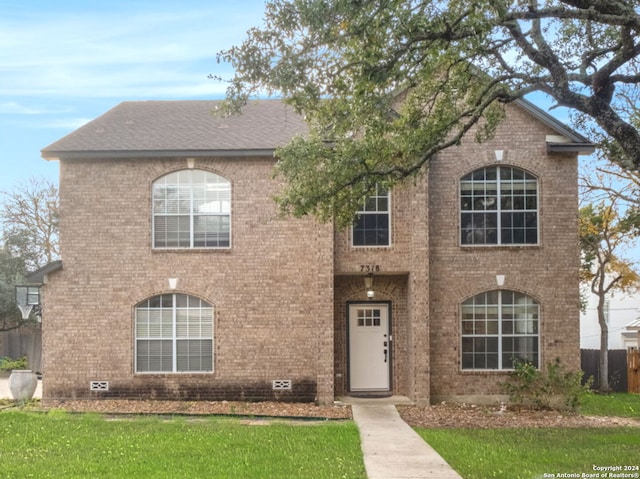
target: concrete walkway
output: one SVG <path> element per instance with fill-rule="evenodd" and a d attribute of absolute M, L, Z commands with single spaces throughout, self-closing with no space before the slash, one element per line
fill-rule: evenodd
<path fill-rule="evenodd" d="M 461 476 L 454 471 L 434 449 L 429 446 L 409 425 L 402 420 L 396 409 L 395 405 L 387 403 L 376 403 L 376 400 L 351 402 L 354 419 L 359 429 L 366 471 L 369 479 L 461 479 Z"/>

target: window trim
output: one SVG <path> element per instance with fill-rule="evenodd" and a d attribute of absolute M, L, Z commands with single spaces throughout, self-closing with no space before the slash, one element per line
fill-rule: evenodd
<path fill-rule="evenodd" d="M 165 292 L 147 297 L 136 303 L 133 308 L 133 333 L 134 353 L 133 362 L 134 374 L 139 375 L 172 375 L 213 374 L 215 370 L 215 306 L 210 302 L 192 294 L 177 292 Z M 138 368 L 138 341 L 157 341 L 170 340 L 167 338 L 155 338 L 151 339 L 138 337 L 138 308 L 145 302 L 157 297 L 161 297 L 167 295 L 172 295 L 172 335 L 170 339 L 172 343 L 172 367 L 171 371 L 140 371 Z M 195 298 L 207 304 L 211 310 L 211 337 L 207 337 L 179 338 L 177 332 L 177 312 L 178 308 L 176 298 L 177 294 Z M 211 340 L 211 370 L 195 370 L 179 371 L 177 367 L 178 354 L 177 353 L 177 343 L 181 340 Z"/>
<path fill-rule="evenodd" d="M 504 289 L 495 289 L 480 292 L 466 298 L 460 302 L 458 307 L 459 315 L 458 327 L 460 332 L 459 337 L 459 368 L 462 373 L 487 373 L 489 374 L 514 372 L 514 368 L 503 367 L 503 349 L 502 340 L 505 338 L 535 338 L 537 341 L 537 349 L 535 353 L 537 356 L 537 363 L 536 368 L 539 369 L 542 362 L 542 303 L 535 297 L 521 291 Z M 465 321 L 463 314 L 463 307 L 465 302 L 484 294 L 492 293 L 497 292 L 499 296 L 498 309 L 499 313 L 498 320 L 498 333 L 492 335 L 486 334 L 465 334 L 463 330 L 463 321 Z M 503 317 L 503 293 L 510 293 L 523 295 L 534 302 L 537 307 L 537 332 L 520 334 L 503 332 L 503 322 L 505 321 Z M 465 368 L 463 365 L 463 342 L 464 338 L 485 338 L 488 337 L 496 337 L 498 345 L 497 352 L 498 368 Z"/>
<path fill-rule="evenodd" d="M 392 236 L 392 197 L 391 190 L 386 190 L 387 206 L 386 214 L 388 219 L 388 243 L 383 245 L 370 245 L 366 244 L 362 245 L 356 245 L 354 241 L 355 237 L 354 233 L 355 227 L 355 221 L 351 228 L 351 247 L 356 249 L 369 248 L 389 248 L 393 245 Z M 380 186 L 376 185 L 376 194 L 367 196 L 363 202 L 361 208 L 356 213 L 358 216 L 362 214 L 383 214 L 386 212 L 372 211 L 368 211 L 364 210 L 367 200 L 373 197 L 379 198 L 383 197 L 379 193 Z"/>
<path fill-rule="evenodd" d="M 233 186 L 230 179 L 216 172 L 201 168 L 184 168 L 171 171 L 157 177 L 151 183 L 151 240 L 151 249 L 155 251 L 171 251 L 175 252 L 198 251 L 210 251 L 214 250 L 223 251 L 227 251 L 232 248 L 233 228 L 232 222 L 233 202 Z M 189 226 L 189 246 L 156 246 L 156 217 L 185 216 L 187 215 L 168 215 L 156 213 L 154 193 L 156 183 L 166 177 L 173 174 L 184 172 L 194 172 L 199 171 L 208 174 L 214 175 L 226 181 L 229 186 L 229 210 L 228 214 L 212 214 L 208 216 L 228 217 L 228 221 L 229 237 L 227 246 L 195 246 L 195 217 L 204 215 L 199 215 L 193 212 L 193 202 L 194 198 L 193 179 L 190 184 L 190 199 Z"/>
<path fill-rule="evenodd" d="M 458 214 L 458 243 L 461 248 L 535 248 L 541 246 L 541 235 L 542 235 L 540 218 L 541 216 L 541 181 L 540 176 L 522 167 L 508 164 L 492 164 L 479 167 L 467 172 L 460 177 L 457 184 L 458 188 L 457 194 Z M 468 213 L 481 212 L 481 210 L 462 210 L 462 188 L 463 178 L 485 168 L 496 168 L 496 197 L 500 198 L 503 182 L 500 178 L 500 168 L 507 168 L 519 170 L 534 177 L 536 184 L 536 243 L 506 243 L 502 242 L 502 229 L 501 227 L 503 210 L 500 206 L 500 201 L 497 202 L 499 207 L 495 210 L 483 210 L 496 213 L 496 233 L 498 241 L 495 243 L 463 243 L 463 214 Z M 512 212 L 531 212 L 534 210 L 528 209 L 521 210 L 504 210 L 505 213 Z"/>

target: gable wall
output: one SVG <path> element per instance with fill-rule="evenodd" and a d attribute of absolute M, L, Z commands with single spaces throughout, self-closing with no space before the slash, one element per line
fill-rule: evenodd
<path fill-rule="evenodd" d="M 506 372 L 461 372 L 460 355 L 460 304 L 470 296 L 498 288 L 495 275 L 505 275 L 504 288 L 523 292 L 540 301 L 540 362 L 545 364 L 558 358 L 571 370 L 579 370 L 579 299 L 578 284 L 579 250 L 577 227 L 577 160 L 573 155 L 546 154 L 545 135 L 554 133 L 520 109 L 510 105 L 508 109 L 509 117 L 499 128 L 495 138 L 479 145 L 470 140 L 445 151 L 432 163 L 429 171 L 430 275 L 431 390 L 433 400 L 455 396 L 472 396 L 502 393 L 498 383 L 507 379 Z M 460 222 L 458 200 L 459 178 L 481 166 L 496 165 L 495 150 L 504 150 L 503 165 L 525 169 L 538 177 L 539 219 L 539 246 L 460 246 L 459 239 Z"/>
<path fill-rule="evenodd" d="M 308 220 L 278 219 L 271 197 L 277 186 L 271 178 L 272 158 L 197 159 L 195 166 L 222 175 L 232 182 L 232 246 L 230 250 L 166 251 L 151 249 L 151 182 L 159 176 L 186 167 L 185 159 L 65 160 L 61 161 L 61 253 L 65 268 L 50 277 L 46 296 L 56 299 L 47 305 L 44 346 L 45 398 L 94 396 L 169 397 L 211 399 L 249 399 L 273 397 L 271 380 L 292 379 L 293 391 L 279 394 L 280 399 L 333 400 L 332 236 L 330 228 Z M 135 304 L 148 297 L 169 292 L 168 278 L 178 278 L 177 291 L 198 296 L 214 305 L 214 374 L 134 374 L 133 312 Z M 89 392 L 89 381 L 110 381 L 109 393 Z"/>

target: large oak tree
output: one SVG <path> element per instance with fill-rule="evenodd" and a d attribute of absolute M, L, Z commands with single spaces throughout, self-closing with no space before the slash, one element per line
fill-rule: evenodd
<path fill-rule="evenodd" d="M 411 0 L 271 0 L 266 4 L 265 25 L 250 30 L 244 43 L 220 53 L 218 59 L 232 63 L 236 73 L 228 88 L 227 112 L 237 110 L 249 97 L 268 94 L 281 96 L 309 121 L 310 133 L 306 138 L 297 138 L 278 152 L 278 170 L 287 182 L 279 201 L 284 211 L 297 215 L 314 214 L 323 220 L 334 217 L 342 224 L 349 224 L 362 198 L 378 183 L 388 188 L 424 172 L 428 162 L 437 152 L 457 143 L 474 126 L 483 124 L 477 139 L 488 136 L 503 117 L 504 104 L 534 92 L 541 92 L 595 124 L 617 150 L 616 161 L 626 169 L 640 168 L 640 133 L 619 107 L 618 95 L 634 93 L 640 81 L 637 58 L 640 53 L 640 2 L 636 0 L 451 0 L 447 1 Z"/>

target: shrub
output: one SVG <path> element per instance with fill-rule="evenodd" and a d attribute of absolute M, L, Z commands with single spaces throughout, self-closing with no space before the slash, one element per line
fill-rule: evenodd
<path fill-rule="evenodd" d="M 28 369 L 28 362 L 26 356 L 20 358 L 12 359 L 8 357 L 4 357 L 0 358 L 0 371 L 5 371 Z"/>
<path fill-rule="evenodd" d="M 556 361 L 548 363 L 546 370 L 541 371 L 532 362 L 517 360 L 514 364 L 514 370 L 511 376 L 511 381 L 500 384 L 510 398 L 511 402 L 524 405 L 532 405 L 542 409 L 567 410 L 577 411 L 585 397 L 591 393 L 590 388 L 594 378 L 590 378 L 582 385 L 583 371 L 571 372 L 567 371 L 557 358 Z"/>

